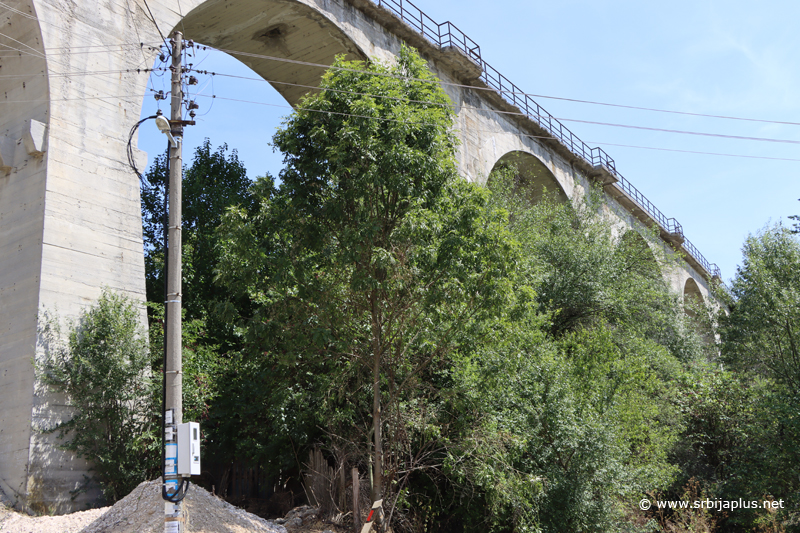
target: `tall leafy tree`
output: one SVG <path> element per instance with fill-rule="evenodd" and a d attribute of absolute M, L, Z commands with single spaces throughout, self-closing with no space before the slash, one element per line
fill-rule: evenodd
<path fill-rule="evenodd" d="M 338 59 L 322 81 L 318 94 L 307 97 L 274 138 L 274 144 L 284 153 L 285 164 L 279 189 L 265 180 L 258 188 L 261 210 L 252 217 L 240 210 L 231 213 L 223 227 L 223 262 L 219 277 L 230 287 L 262 305 L 244 326 L 260 351 L 269 345 L 285 364 L 291 365 L 306 357 L 305 370 L 336 370 L 338 387 L 343 382 L 371 395 L 373 498 L 377 500 L 398 483 L 407 465 L 398 446 L 410 427 L 416 391 L 428 388 L 437 371 L 470 339 L 474 324 L 497 312 L 509 294 L 513 247 L 504 228 L 504 217 L 486 207 L 487 194 L 457 176 L 451 104 L 420 56 L 403 46 L 394 65 L 351 63 Z M 363 409 L 363 398 L 351 400 Z"/>
<path fill-rule="evenodd" d="M 743 264 L 738 269 L 731 287 L 730 313 L 721 315 L 723 341 L 723 355 L 727 361 L 741 368 L 751 369 L 773 378 L 796 390 L 800 390 L 800 240 L 780 223 L 749 237 L 743 246 Z"/>
<path fill-rule="evenodd" d="M 232 206 L 242 206 L 245 210 L 252 209 L 253 200 L 249 190 L 252 183 L 248 178 L 245 167 L 238 158 L 236 150 L 229 152 L 225 143 L 213 151 L 210 141 L 206 139 L 195 151 L 191 165 L 184 169 L 182 190 L 183 208 L 182 214 L 183 274 L 184 306 L 187 318 L 206 318 L 209 312 L 210 303 L 224 295 L 219 287 L 213 283 L 218 256 L 214 231 L 219 224 L 226 209 Z M 168 177 L 168 158 L 163 154 L 156 158 L 146 174 L 142 189 L 142 211 L 147 290 L 148 300 L 152 302 L 163 302 L 163 259 L 164 193 Z"/>

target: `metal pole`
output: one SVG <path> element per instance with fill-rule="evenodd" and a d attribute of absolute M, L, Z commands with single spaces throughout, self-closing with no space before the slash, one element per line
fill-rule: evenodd
<path fill-rule="evenodd" d="M 171 133 L 177 143 L 169 149 L 169 198 L 167 296 L 165 304 L 167 309 L 166 332 L 166 374 L 165 378 L 166 394 L 166 411 L 172 411 L 172 423 L 175 427 L 182 422 L 182 328 L 181 324 L 182 258 L 181 226 L 182 214 L 182 140 L 183 132 L 182 115 L 182 68 L 181 63 L 183 44 L 181 31 L 173 34 L 172 60 L 171 111 L 170 117 Z M 169 477 L 177 478 L 177 484 L 171 483 L 168 487 L 182 487 L 182 477 L 178 475 L 165 476 L 165 482 L 170 481 Z M 182 502 L 175 504 L 172 514 L 182 515 Z"/>

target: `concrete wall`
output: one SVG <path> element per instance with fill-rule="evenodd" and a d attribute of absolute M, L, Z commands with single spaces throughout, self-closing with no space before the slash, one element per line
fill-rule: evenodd
<path fill-rule="evenodd" d="M 16 41 L 0 40 L 21 51 L 0 58 L 0 73 L 20 76 L 0 78 L 5 107 L 0 118 L 0 152 L 6 168 L 0 170 L 0 403 L 0 488 L 21 506 L 40 511 L 64 512 L 89 505 L 98 494 L 95 489 L 70 500 L 69 492 L 81 486 L 88 465 L 58 450 L 52 434 L 42 433 L 69 415 L 63 400 L 47 393 L 35 380 L 32 361 L 36 355 L 38 314 L 56 309 L 62 318 L 73 317 L 97 299 L 104 286 L 144 300 L 144 272 L 138 179 L 127 164 L 126 150 L 129 131 L 139 118 L 148 75 L 124 70 L 151 67 L 155 53 L 129 44 L 161 40 L 141 0 L 3 0 L 14 9 L 0 8 L 6 22 L 3 32 Z M 367 0 L 152 0 L 148 2 L 165 35 L 178 26 L 189 39 L 221 48 L 328 64 L 341 52 L 350 58 L 392 60 L 404 40 L 420 50 L 442 81 L 479 86 L 480 67 L 457 51 L 434 47 L 413 30 Z M 579 197 L 591 185 L 586 168 L 558 143 L 526 136 L 541 134 L 530 120 L 499 112 L 514 110 L 495 93 L 460 87 L 444 87 L 457 106 L 457 132 L 462 144 L 457 158 L 463 176 L 482 183 L 498 160 L 511 152 L 524 152 L 539 159 L 570 198 Z M 267 79 L 316 85 L 322 69 L 238 56 Z M 673 275 L 676 289 L 681 290 L 690 276 L 707 295 L 709 282 L 687 264 Z M 623 224 L 643 226 L 641 220 L 611 197 L 610 210 Z M 45 127 L 43 154 L 28 148 L 22 140 L 40 125 Z M 283 85 L 274 85 L 290 103 L 296 103 L 303 91 Z M 137 152 L 138 168 L 145 168 L 146 155 Z"/>

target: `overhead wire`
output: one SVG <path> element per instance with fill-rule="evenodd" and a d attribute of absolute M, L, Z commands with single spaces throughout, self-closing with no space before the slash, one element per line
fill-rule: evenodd
<path fill-rule="evenodd" d="M 171 49 L 164 35 L 161 31 L 155 18 L 146 0 L 142 0 L 147 10 L 150 15 L 150 19 L 153 23 L 160 36 L 161 36 L 162 40 L 169 51 L 171 56 Z"/>
<path fill-rule="evenodd" d="M 29 78 L 40 75 L 52 78 L 59 77 L 67 77 L 90 76 L 126 73 L 144 73 L 151 72 L 155 69 L 136 68 L 128 69 L 115 69 L 91 71 L 82 71 L 49 73 L 41 72 L 38 74 L 8 74 L 0 75 L 0 79 Z"/>
<path fill-rule="evenodd" d="M 741 154 L 722 153 L 698 151 L 679 149 L 675 149 L 659 147 L 653 147 L 633 145 L 621 144 L 604 142 L 592 141 L 592 143 L 600 145 L 630 148 L 650 150 L 674 152 L 704 155 L 731 157 L 754 159 L 771 160 L 781 161 L 800 162 L 800 159 L 762 156 L 756 156 Z"/>
<path fill-rule="evenodd" d="M 615 127 L 627 128 L 687 135 L 703 136 L 752 141 L 795 144 L 800 144 L 797 140 L 732 135 L 709 132 L 690 131 L 622 124 L 591 121 L 577 119 L 556 117 L 557 121 L 574 122 Z M 455 109 L 462 108 L 495 114 L 521 116 L 536 120 L 541 117 L 516 111 L 507 111 L 471 106 L 464 104 L 445 104 L 434 102 L 410 99 L 339 89 L 324 88 L 328 91 L 380 98 L 441 106 L 448 106 Z M 264 81 L 269 83 L 304 88 L 311 90 L 323 90 L 320 87 L 283 81 L 211 72 L 212 77 L 217 75 L 254 81 Z M 208 74 L 208 71 L 199 71 L 198 72 Z M 365 73 L 372 73 L 366 70 Z"/>
<path fill-rule="evenodd" d="M 645 107 L 622 104 L 594 101 L 529 93 L 520 93 L 533 98 L 540 98 L 603 106 L 645 111 L 663 113 L 674 114 L 698 117 L 740 121 L 754 122 L 784 125 L 800 126 L 800 122 L 785 121 L 732 116 L 728 115 L 719 115 L 658 108 Z"/>
<path fill-rule="evenodd" d="M 279 104 L 253 101 L 213 95 L 197 94 L 200 96 L 214 100 L 218 99 L 242 103 L 252 104 L 280 108 L 343 116 L 388 122 L 396 122 L 414 125 L 437 125 L 432 123 L 409 121 L 405 121 L 383 117 L 378 117 L 326 110 L 322 110 L 310 108 L 294 107 L 287 104 Z M 677 151 L 704 155 L 726 157 L 744 157 L 754 159 L 781 160 L 785 161 L 800 162 L 800 159 L 784 158 L 778 158 L 763 156 L 747 156 L 739 154 L 733 154 L 710 152 L 675 150 L 663 148 L 666 151 Z M 477 129 L 470 129 L 470 131 L 474 131 L 487 133 L 495 135 L 509 135 L 526 138 L 540 140 L 558 140 L 551 136 L 535 135 L 519 132 L 489 130 Z M 630 148 L 636 148 L 658 150 L 662 150 L 662 148 L 627 145 L 618 145 Z M 611 144 L 598 142 L 594 144 Z"/>
<path fill-rule="evenodd" d="M 477 87 L 473 85 L 461 84 L 439 80 L 431 80 L 399 76 L 388 73 L 377 73 L 373 71 L 340 67 L 334 67 L 330 65 L 266 55 L 212 47 L 203 44 L 204 49 L 216 50 L 233 55 L 238 55 L 328 69 L 335 69 L 367 74 L 396 77 L 415 81 L 436 82 L 444 85 L 481 91 L 493 91 L 501 94 L 525 96 L 533 98 L 542 98 L 594 105 L 605 106 L 653 112 L 729 120 L 754 122 L 774 124 L 800 126 L 800 122 L 784 121 L 725 115 L 720 115 L 638 106 L 531 93 L 516 91 L 499 90 L 489 87 Z M 555 117 L 557 120 L 620 127 L 642 129 L 652 129 L 640 126 L 587 121 L 583 121 L 576 119 Z M 42 21 L 37 17 L 14 8 L 0 1 L 0 5 L 27 18 Z M 169 47 L 146 0 L 143 0 L 149 14 L 164 43 Z M 661 131 L 697 135 L 702 133 L 696 132 L 687 132 L 664 129 L 654 129 L 654 131 Z M 38 51 L 1 33 L 1 35 L 11 39 L 29 48 L 41 56 Z M 178 0 L 178 13 L 182 20 L 182 9 Z M 783 142 L 800 143 L 800 141 L 784 141 L 768 140 L 771 142 Z M 97 47 L 112 47 L 121 45 L 93 45 Z M 525 113 L 503 112 L 498 113 L 526 115 Z M 767 140 L 759 138 L 746 138 L 746 140 Z M 271 83 L 286 83 L 273 80 L 267 80 Z M 134 26 L 138 36 L 138 28 L 134 21 Z M 302 87 L 316 88 L 312 87 L 297 84 Z M 245 77 L 238 76 L 244 79 L 254 79 Z M 734 135 L 730 138 L 740 138 Z"/>
<path fill-rule="evenodd" d="M 437 82 L 443 85 L 452 86 L 474 90 L 488 90 L 502 94 L 512 94 L 639 110 L 712 118 L 787 125 L 800 125 L 800 123 L 793 122 L 707 114 L 609 103 L 512 91 L 498 91 L 492 88 L 475 86 L 443 81 L 408 77 L 359 69 L 332 66 L 323 64 L 231 50 L 202 46 L 203 49 L 219 50 L 226 53 L 328 69 L 336 69 L 371 75 L 386 76 L 425 82 Z M 688 135 L 705 136 L 748 141 L 799 144 L 797 140 L 767 138 L 692 131 L 594 121 L 561 117 L 553 117 L 561 121 Z M 149 69 L 120 69 L 116 70 L 54 73 L 48 75 L 54 77 L 89 75 L 103 75 L 135 71 L 145 71 Z M 212 77 L 216 75 L 306 88 L 310 90 L 319 90 L 319 87 L 268 79 L 247 77 L 213 72 Z M 29 51 L 20 49 L 4 43 L 0 43 L 5 47 L 16 52 L 46 58 L 42 52 L 1 32 L 0 36 L 7 38 L 31 50 Z M 511 115 L 526 116 L 534 120 L 539 117 L 520 112 L 497 110 L 464 105 L 460 106 L 453 105 L 453 107 L 465 107 L 474 111 Z M 741 157 L 741 154 L 726 154 L 629 145 L 616 145 L 633 148 L 674 151 L 731 157 Z M 48 49 L 53 50 L 72 48 L 124 48 L 136 45 L 123 43 L 106 45 L 88 45 L 80 47 L 67 47 Z M 41 19 L 0 2 L 0 5 L 20 15 L 33 20 Z M 143 0 L 151 19 L 163 40 L 167 43 L 146 0 Z M 347 92 L 372 97 L 398 99 L 394 97 L 334 89 L 326 89 L 337 92 Z M 47 55 L 59 55 L 73 53 L 96 53 L 102 50 L 86 50 L 82 52 L 74 52 L 70 50 L 58 54 L 50 51 Z M 124 96 L 97 96 L 83 98 L 92 99 L 128 98 Z M 220 97 L 224 99 L 263 105 L 284 106 Z M 449 105 L 444 104 L 407 99 L 411 102 L 435 105 Z M 761 158 L 794 161 L 790 158 L 771 158 L 760 156 L 746 156 L 752 158 Z M 143 48 L 145 44 L 141 40 L 139 44 L 144 61 L 148 60 Z M 24 75 L 0 75 L 0 78 L 29 77 Z M 139 38 L 138 26 L 134 19 L 134 28 Z M 615 143 L 593 143 L 611 146 Z M 4 102 L 11 103 L 25 102 L 22 100 Z M 198 92 L 196 96 L 209 97 Z M 67 98 L 58 100 L 66 101 L 74 99 Z M 151 82 L 151 91 L 155 91 Z"/>
<path fill-rule="evenodd" d="M 384 73 L 346 67 L 341 67 L 299 60 L 213 47 L 202 44 L 203 48 L 222 52 L 236 56 L 242 56 L 326 69 L 336 70 L 394 78 L 410 81 L 416 81 L 430 83 L 437 83 L 441 85 L 478 91 L 497 93 L 503 95 L 509 95 L 526 96 L 532 98 L 540 97 L 545 98 L 569 100 L 589 104 L 631 108 L 648 111 L 692 115 L 711 118 L 768 123 L 800 126 L 800 122 L 781 121 L 721 115 L 716 115 L 640 107 L 564 98 L 540 95 L 519 91 L 515 91 L 450 82 L 438 79 L 429 79 L 404 76 L 388 73 Z"/>
<path fill-rule="evenodd" d="M 763 142 L 800 144 L 798 140 L 783 139 L 743 136 L 704 132 L 700 132 L 651 127 L 623 124 L 602 122 L 568 118 L 556 117 L 559 121 L 580 123 L 605 126 L 652 131 L 686 135 L 703 136 L 722 138 Z"/>
<path fill-rule="evenodd" d="M 4 37 L 29 49 L 32 51 L 32 55 L 35 55 L 43 59 L 45 58 L 44 53 L 32 47 L 27 44 L 20 41 L 1 32 L 0 31 L 0 36 Z M 9 45 L 4 45 L 8 47 L 23 52 L 21 50 L 14 48 Z M 31 53 L 30 51 L 26 53 Z"/>

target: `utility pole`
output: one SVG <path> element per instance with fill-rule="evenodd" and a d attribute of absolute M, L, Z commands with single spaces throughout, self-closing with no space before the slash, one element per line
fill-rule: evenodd
<path fill-rule="evenodd" d="M 182 84 L 182 69 L 183 37 L 181 32 L 176 31 L 172 37 L 171 96 L 170 131 L 175 142 L 170 143 L 169 156 L 168 264 L 166 279 L 167 286 L 165 308 L 166 317 L 165 324 L 166 353 L 165 376 L 165 449 L 164 479 L 165 519 L 165 533 L 180 533 L 184 530 L 182 498 L 184 493 L 183 478 L 177 471 L 177 425 L 182 423 L 182 326 L 181 322 L 182 274 L 182 241 L 181 234 L 182 212 L 182 143 L 183 131 L 182 110 L 183 97 Z"/>

